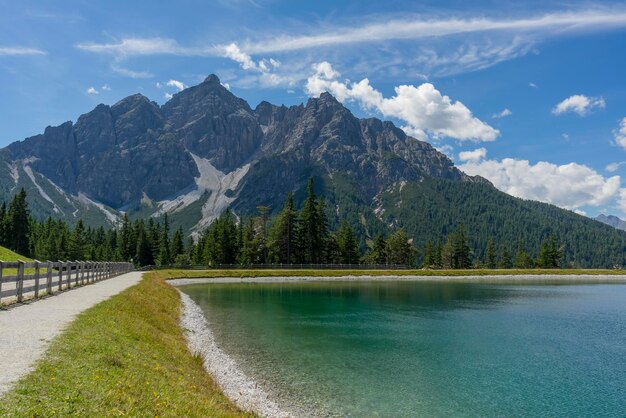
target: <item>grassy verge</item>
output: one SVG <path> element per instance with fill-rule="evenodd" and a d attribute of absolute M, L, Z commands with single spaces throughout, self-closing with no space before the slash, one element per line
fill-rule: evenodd
<path fill-rule="evenodd" d="M 226 270 L 166 270 L 158 271 L 163 278 L 200 278 L 223 277 L 267 277 L 282 276 L 291 277 L 302 276 L 325 277 L 354 276 L 383 276 L 387 275 L 398 276 L 482 276 L 495 275 L 502 276 L 525 275 L 626 275 L 626 270 L 600 269 L 482 269 L 460 270 L 268 270 L 261 270 L 230 269 Z"/>
<path fill-rule="evenodd" d="M 137 285 L 81 314 L 62 335 L 53 341 L 45 357 L 30 374 L 0 400 L 0 416 L 126 416 L 141 417 L 172 416 L 246 416 L 226 398 L 203 368 L 201 359 L 189 353 L 179 324 L 180 300 L 177 291 L 163 281 L 160 272 L 151 272 Z"/>

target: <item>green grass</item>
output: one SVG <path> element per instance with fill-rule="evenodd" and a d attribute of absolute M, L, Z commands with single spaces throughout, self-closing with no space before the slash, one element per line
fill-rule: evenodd
<path fill-rule="evenodd" d="M 4 247 L 0 246 L 0 261 L 3 261 L 12 262 L 20 260 L 25 261 L 32 261 L 32 259 L 23 256 L 8 249 Z"/>
<path fill-rule="evenodd" d="M 481 269 L 459 270 L 269 270 L 256 270 L 234 269 L 219 270 L 159 270 L 161 276 L 167 278 L 201 278 L 224 277 L 266 277 L 285 276 L 290 277 L 303 276 L 326 277 L 355 276 L 384 276 L 388 275 L 409 276 L 479 276 L 496 275 L 501 276 L 524 275 L 626 275 L 626 270 L 600 269 Z"/>
<path fill-rule="evenodd" d="M 189 353 L 179 322 L 181 300 L 176 290 L 166 283 L 159 272 L 147 273 L 139 284 L 84 312 L 69 326 L 67 330 L 52 342 L 44 359 L 39 362 L 35 370 L 18 383 L 16 387 L 0 399 L 0 417 L 73 416 L 130 416 L 134 417 L 181 416 L 216 417 L 245 416 L 221 392 L 210 376 L 203 370 L 202 359 Z"/>

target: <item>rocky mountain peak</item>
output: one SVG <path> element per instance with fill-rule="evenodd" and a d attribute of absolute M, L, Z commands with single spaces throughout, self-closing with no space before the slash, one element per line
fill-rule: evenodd
<path fill-rule="evenodd" d="M 204 79 L 203 84 L 217 85 L 221 85 L 221 82 L 218 76 L 214 74 L 210 74 Z"/>

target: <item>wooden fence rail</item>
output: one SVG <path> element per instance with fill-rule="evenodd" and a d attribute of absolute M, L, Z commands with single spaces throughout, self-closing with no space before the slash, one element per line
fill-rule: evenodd
<path fill-rule="evenodd" d="M 0 305 L 18 302 L 39 297 L 45 294 L 49 295 L 56 292 L 91 283 L 116 276 L 134 270 L 133 263 L 117 262 L 71 261 L 43 262 L 35 260 L 31 262 L 20 261 L 10 262 L 0 261 Z"/>

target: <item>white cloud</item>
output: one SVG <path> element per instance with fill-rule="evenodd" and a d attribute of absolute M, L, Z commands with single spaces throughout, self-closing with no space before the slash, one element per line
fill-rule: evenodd
<path fill-rule="evenodd" d="M 435 148 L 436 150 L 444 154 L 450 158 L 452 158 L 452 156 L 454 149 L 451 145 L 447 144 L 443 144 L 445 145 L 437 146 Z"/>
<path fill-rule="evenodd" d="M 315 31 L 315 35 L 293 36 L 281 36 L 245 44 L 243 48 L 248 54 L 289 51 L 367 42 L 379 42 L 391 40 L 402 40 L 440 37 L 493 31 L 556 34 L 562 34 L 567 32 L 597 29 L 606 29 L 626 26 L 626 10 L 583 10 L 545 14 L 527 18 L 511 19 L 469 18 L 425 19 L 418 16 L 404 19 L 393 19 L 351 27 L 335 27 L 325 32 Z"/>
<path fill-rule="evenodd" d="M 588 97 L 584 95 L 572 95 L 556 105 L 552 111 L 553 114 L 558 115 L 569 112 L 574 112 L 581 116 L 584 116 L 590 112 L 594 108 L 605 108 L 605 100 L 601 97 Z"/>
<path fill-rule="evenodd" d="M 626 164 L 626 161 L 622 161 L 624 162 L 612 163 L 608 164 L 605 168 L 605 170 L 612 173 L 618 170 L 620 166 Z"/>
<path fill-rule="evenodd" d="M 170 79 L 166 84 L 168 86 L 174 87 L 179 91 L 180 91 L 184 90 L 187 86 L 183 83 L 177 80 Z"/>
<path fill-rule="evenodd" d="M 529 87 L 534 88 L 538 88 L 538 86 L 533 82 L 529 82 Z"/>
<path fill-rule="evenodd" d="M 257 64 L 251 57 L 251 56 L 241 51 L 241 50 L 237 44 L 231 42 L 231 44 L 223 46 L 223 56 L 231 59 L 239 63 L 244 70 L 248 70 L 252 69 L 262 71 L 262 70 Z"/>
<path fill-rule="evenodd" d="M 448 96 L 443 95 L 430 83 L 424 83 L 417 87 L 410 85 L 400 85 L 395 88 L 395 96 L 388 98 L 384 98 L 381 92 L 374 89 L 367 78 L 355 83 L 343 82 L 336 79 L 341 75 L 327 62 L 322 62 L 314 65 L 314 73 L 307 79 L 305 90 L 310 96 L 316 96 L 325 91 L 330 92 L 341 102 L 350 101 L 357 101 L 365 110 L 375 110 L 387 117 L 393 117 L 404 121 L 408 125 L 402 129 L 419 138 L 424 138 L 427 132 L 437 137 L 445 136 L 459 140 L 494 141 L 500 132 L 473 116 L 471 111 L 460 101 L 452 102 Z"/>
<path fill-rule="evenodd" d="M 559 166 L 548 162 L 539 162 L 533 165 L 526 160 L 518 160 L 510 158 L 506 158 L 500 161 L 496 160 L 483 160 L 476 162 L 468 162 L 458 167 L 469 175 L 479 175 L 489 180 L 500 190 L 517 197 L 550 203 L 571 210 L 584 206 L 601 206 L 620 196 L 620 176 L 606 178 L 587 166 L 575 163 L 571 163 Z"/>
<path fill-rule="evenodd" d="M 459 153 L 459 160 L 465 162 L 471 162 L 475 163 L 485 158 L 487 154 L 487 150 L 483 147 L 484 148 L 479 148 L 472 151 L 464 151 Z"/>
<path fill-rule="evenodd" d="M 512 112 L 507 108 L 506 108 L 501 111 L 501 112 L 493 114 L 492 117 L 493 118 L 503 118 L 512 115 Z"/>
<path fill-rule="evenodd" d="M 587 214 L 584 210 L 576 209 L 575 208 L 574 212 L 582 216 L 587 216 Z"/>
<path fill-rule="evenodd" d="M 0 56 L 16 56 L 39 55 L 47 55 L 47 52 L 39 49 L 34 48 L 16 47 L 0 47 Z"/>
<path fill-rule="evenodd" d="M 230 84 L 226 82 L 223 82 L 221 83 L 223 87 L 224 87 L 228 90 L 230 90 Z"/>
<path fill-rule="evenodd" d="M 111 87 L 107 84 L 104 84 L 101 88 L 102 91 L 111 91 Z"/>
<path fill-rule="evenodd" d="M 562 138 L 566 140 L 569 140 L 570 138 L 569 134 L 567 133 L 562 133 Z"/>
<path fill-rule="evenodd" d="M 102 53 L 125 57 L 129 56 L 148 55 L 197 55 L 201 54 L 202 50 L 182 47 L 175 40 L 166 38 L 124 38 L 117 42 L 113 43 L 100 43 L 88 42 L 76 44 L 76 48 L 89 52 Z M 210 48 L 206 52 L 214 49 Z"/>
<path fill-rule="evenodd" d="M 621 120 L 620 124 L 619 129 L 613 132 L 615 143 L 617 145 L 624 149 L 626 149 L 626 117 L 625 117 Z"/>
<path fill-rule="evenodd" d="M 169 93 L 165 92 L 167 93 L 164 93 L 164 96 L 166 100 L 170 100 L 173 96 L 173 94 Z"/>
<path fill-rule="evenodd" d="M 100 93 L 92 86 L 87 89 L 86 93 L 90 95 L 96 95 Z"/>
<path fill-rule="evenodd" d="M 155 76 L 151 73 L 146 71 L 136 71 L 125 68 L 120 66 L 116 64 L 111 65 L 112 72 L 113 71 L 121 75 L 135 79 L 151 78 Z"/>

